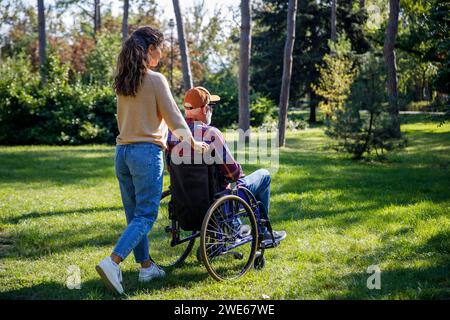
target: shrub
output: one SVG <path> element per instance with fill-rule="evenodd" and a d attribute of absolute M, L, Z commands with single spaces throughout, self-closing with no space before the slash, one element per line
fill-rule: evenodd
<path fill-rule="evenodd" d="M 31 140 L 33 133 L 30 128 L 36 124 L 36 114 L 41 103 L 38 95 L 39 89 L 39 77 L 37 74 L 30 72 L 31 68 L 31 61 L 21 54 L 13 58 L 6 58 L 0 66 L 0 144 L 16 144 Z"/>
<path fill-rule="evenodd" d="M 262 125 L 262 124 L 271 120 L 273 112 L 276 108 L 274 103 L 269 98 L 265 97 L 258 93 L 254 93 L 251 97 L 250 114 L 250 120 L 251 126 L 255 126 L 258 127 Z"/>
<path fill-rule="evenodd" d="M 78 79 L 71 84 L 68 77 L 69 65 L 61 65 L 57 56 L 50 54 L 46 68 L 47 72 L 47 83 L 40 88 L 38 75 L 28 71 L 29 63 L 23 56 L 13 59 L 9 59 L 0 66 L 0 97 L 0 144 L 71 144 L 94 143 L 113 143 L 117 132 L 115 114 L 116 108 L 115 95 L 112 88 L 103 86 L 85 85 Z"/>

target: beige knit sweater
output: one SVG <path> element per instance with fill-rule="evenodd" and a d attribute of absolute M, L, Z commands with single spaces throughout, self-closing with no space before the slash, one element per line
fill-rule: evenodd
<path fill-rule="evenodd" d="M 150 142 L 161 146 L 167 149 L 167 140 L 168 128 L 173 132 L 177 129 L 181 129 L 189 135 L 190 131 L 182 115 L 171 94 L 167 80 L 162 74 L 155 72 L 149 70 L 144 77 L 141 85 L 135 97 L 117 95 L 117 117 L 119 134 L 116 139 L 116 144 L 128 144 L 140 142 Z M 187 142 L 193 136 L 186 136 Z"/>

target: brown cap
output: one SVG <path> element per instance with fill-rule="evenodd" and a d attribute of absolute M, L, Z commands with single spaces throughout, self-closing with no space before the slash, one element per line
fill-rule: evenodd
<path fill-rule="evenodd" d="M 183 105 L 184 105 L 186 109 L 193 109 L 200 108 L 206 105 L 211 102 L 215 102 L 220 100 L 220 97 L 216 95 L 211 95 L 209 91 L 206 88 L 198 86 L 190 89 L 186 92 Z"/>

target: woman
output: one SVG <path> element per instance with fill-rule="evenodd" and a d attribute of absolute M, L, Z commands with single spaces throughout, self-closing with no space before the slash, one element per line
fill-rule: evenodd
<path fill-rule="evenodd" d="M 117 100 L 117 115 L 119 134 L 116 140 L 115 170 L 119 185 L 127 222 L 127 227 L 118 241 L 111 255 L 103 259 L 96 268 L 106 286 L 119 294 L 123 293 L 121 270 L 119 264 L 133 251 L 136 262 L 142 264 L 138 280 L 144 282 L 165 275 L 164 271 L 150 260 L 147 235 L 156 219 L 162 191 L 163 173 L 163 162 L 162 149 L 166 147 L 168 129 L 186 139 L 198 153 L 208 148 L 207 143 L 195 141 L 171 94 L 166 77 L 149 69 L 157 66 L 161 57 L 161 48 L 163 41 L 163 33 L 151 27 L 145 26 L 136 30 L 123 44 L 119 54 L 114 84 Z"/>

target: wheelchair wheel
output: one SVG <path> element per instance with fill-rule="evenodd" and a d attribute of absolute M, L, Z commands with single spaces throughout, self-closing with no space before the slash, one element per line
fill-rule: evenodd
<path fill-rule="evenodd" d="M 190 253 L 195 243 L 195 238 L 189 241 L 171 247 L 172 235 L 170 229 L 172 226 L 172 221 L 169 217 L 169 210 L 168 206 L 171 196 L 171 190 L 165 190 L 162 195 L 157 219 L 154 224 L 149 234 L 149 245 L 150 257 L 155 263 L 164 268 L 175 267 L 183 263 Z M 180 238 L 186 238 L 194 233 L 190 231 L 185 231 L 180 229 Z"/>
<path fill-rule="evenodd" d="M 253 264 L 257 248 L 258 238 L 258 231 L 255 216 L 249 205 L 240 197 L 233 195 L 227 195 L 217 200 L 209 209 L 203 221 L 200 238 L 200 250 L 203 262 L 210 275 L 217 281 L 235 279 L 246 273 Z M 252 232 L 245 234 L 240 233 L 239 224 L 250 226 Z"/>

